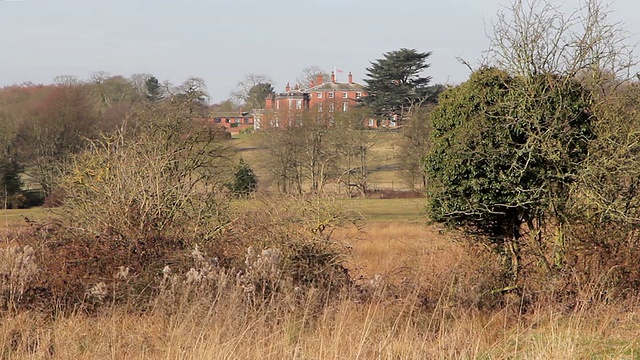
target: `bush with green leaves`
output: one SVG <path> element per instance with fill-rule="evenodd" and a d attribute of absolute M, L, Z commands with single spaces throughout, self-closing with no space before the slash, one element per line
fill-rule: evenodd
<path fill-rule="evenodd" d="M 547 220 L 563 222 L 569 188 L 587 154 L 587 145 L 592 136 L 589 94 L 575 80 L 551 74 L 541 75 L 530 78 L 513 77 L 506 72 L 491 68 L 484 68 L 475 72 L 466 82 L 441 94 L 439 105 L 432 114 L 432 148 L 425 161 L 428 178 L 428 210 L 433 220 L 463 228 L 471 233 L 484 236 L 505 258 L 511 285 L 515 284 L 521 268 L 522 227 L 525 223 L 530 230 L 538 228 Z M 564 244 L 558 243 L 558 252 Z"/>
<path fill-rule="evenodd" d="M 234 196 L 239 197 L 247 197 L 256 190 L 257 186 L 257 178 L 251 167 L 241 158 L 238 165 L 235 170 L 231 183 L 227 184 L 228 188 Z"/>

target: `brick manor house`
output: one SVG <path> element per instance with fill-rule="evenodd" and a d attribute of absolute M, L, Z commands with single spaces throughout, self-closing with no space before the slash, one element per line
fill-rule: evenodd
<path fill-rule="evenodd" d="M 283 93 L 274 92 L 267 97 L 264 109 L 254 109 L 254 128 L 257 130 L 262 128 L 291 126 L 294 122 L 295 116 L 305 111 L 314 111 L 326 119 L 332 119 L 335 113 L 345 112 L 354 107 L 361 97 L 366 96 L 363 85 L 354 82 L 352 73 L 348 72 L 348 81 L 344 83 L 336 81 L 336 73 L 332 70 L 330 81 L 326 81 L 321 74 L 313 81 L 304 88 L 297 84 L 292 88 L 288 82 Z M 371 118 L 365 126 L 373 128 L 377 126 L 377 122 Z"/>

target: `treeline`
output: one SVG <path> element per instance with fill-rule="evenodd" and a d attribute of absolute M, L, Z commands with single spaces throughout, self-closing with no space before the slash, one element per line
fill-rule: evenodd
<path fill-rule="evenodd" d="M 90 143 L 86 140 L 95 140 L 103 134 L 112 132 L 127 121 L 134 121 L 139 113 L 145 109 L 169 102 L 174 102 L 188 99 L 191 103 L 190 111 L 203 114 L 208 112 L 206 84 L 200 78 L 190 78 L 178 85 L 160 81 L 150 74 L 138 74 L 127 78 L 98 72 L 83 80 L 70 76 L 58 76 L 53 85 L 39 85 L 28 83 L 0 89 L 0 198 L 3 207 L 16 208 L 40 203 L 54 192 L 62 164 L 69 159 L 69 155 L 78 153 Z"/>

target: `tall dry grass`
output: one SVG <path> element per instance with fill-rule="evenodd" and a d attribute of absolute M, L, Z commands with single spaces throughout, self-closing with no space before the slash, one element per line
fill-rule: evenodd
<path fill-rule="evenodd" d="M 494 359 L 580 359 L 593 358 L 634 359 L 640 354 L 639 326 L 640 312 L 613 308 L 590 312 L 564 314 L 542 308 L 524 317 L 519 317 L 516 303 L 496 312 L 459 311 L 440 306 L 427 312 L 409 299 L 383 300 L 361 303 L 346 299 L 329 304 L 317 312 L 311 305 L 294 311 L 275 305 L 264 308 L 247 310 L 242 304 L 241 297 L 231 295 L 214 303 L 185 306 L 169 316 L 161 309 L 145 314 L 132 314 L 120 309 L 112 309 L 96 316 L 75 315 L 48 320 L 35 313 L 26 312 L 5 317 L 0 328 L 1 357 L 7 359 L 254 359 Z"/>
<path fill-rule="evenodd" d="M 450 239 L 450 235 L 418 223 L 398 222 L 369 223 L 363 230 L 345 228 L 335 233 L 352 246 L 350 267 L 359 274 L 357 291 L 346 289 L 336 296 L 328 297 L 318 289 L 297 295 L 295 291 L 268 298 L 249 306 L 246 288 L 229 281 L 227 286 L 208 287 L 200 297 L 182 296 L 178 292 L 160 299 L 144 313 L 124 305 L 104 306 L 91 315 L 80 312 L 54 316 L 36 311 L 4 311 L 0 325 L 0 359 L 354 359 L 579 359 L 592 358 L 633 359 L 640 355 L 640 308 L 634 303 L 567 310 L 551 304 L 539 304 L 525 313 L 515 297 L 492 308 L 487 298 L 484 309 L 477 293 L 483 292 L 479 285 L 491 282 L 491 271 L 479 267 L 490 266 L 490 259 L 483 259 Z M 224 283 L 224 273 L 216 284 Z"/>

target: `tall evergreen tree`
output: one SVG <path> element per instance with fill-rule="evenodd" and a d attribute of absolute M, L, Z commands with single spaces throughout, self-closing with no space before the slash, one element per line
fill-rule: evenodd
<path fill-rule="evenodd" d="M 20 192 L 22 187 L 22 183 L 20 179 L 20 175 L 21 169 L 18 163 L 14 159 L 0 157 L 0 201 L 2 201 L 2 208 L 4 208 L 8 199 L 12 196 Z"/>
<path fill-rule="evenodd" d="M 162 91 L 161 85 L 159 81 L 156 77 L 152 76 L 145 81 L 145 89 L 147 94 L 147 100 L 154 102 L 161 100 L 163 96 Z"/>
<path fill-rule="evenodd" d="M 375 60 L 367 70 L 368 79 L 364 80 L 366 84 L 365 89 L 367 95 L 361 99 L 362 104 L 369 107 L 375 115 L 389 118 L 396 117 L 401 121 L 404 116 L 412 107 L 420 104 L 426 100 L 435 92 L 429 85 L 431 77 L 420 74 L 431 65 L 426 62 L 432 52 L 419 52 L 414 49 L 402 49 L 385 53 L 384 58 Z"/>
<path fill-rule="evenodd" d="M 252 169 L 241 157 L 239 164 L 236 169 L 233 176 L 232 182 L 226 185 L 232 193 L 232 194 L 238 197 L 246 197 L 256 190 L 257 186 L 257 178 Z"/>
<path fill-rule="evenodd" d="M 273 86 L 268 83 L 258 83 L 250 88 L 250 89 L 245 100 L 245 106 L 247 111 L 251 111 L 253 109 L 260 109 L 264 108 L 266 100 L 269 94 L 271 94 L 274 90 Z"/>

